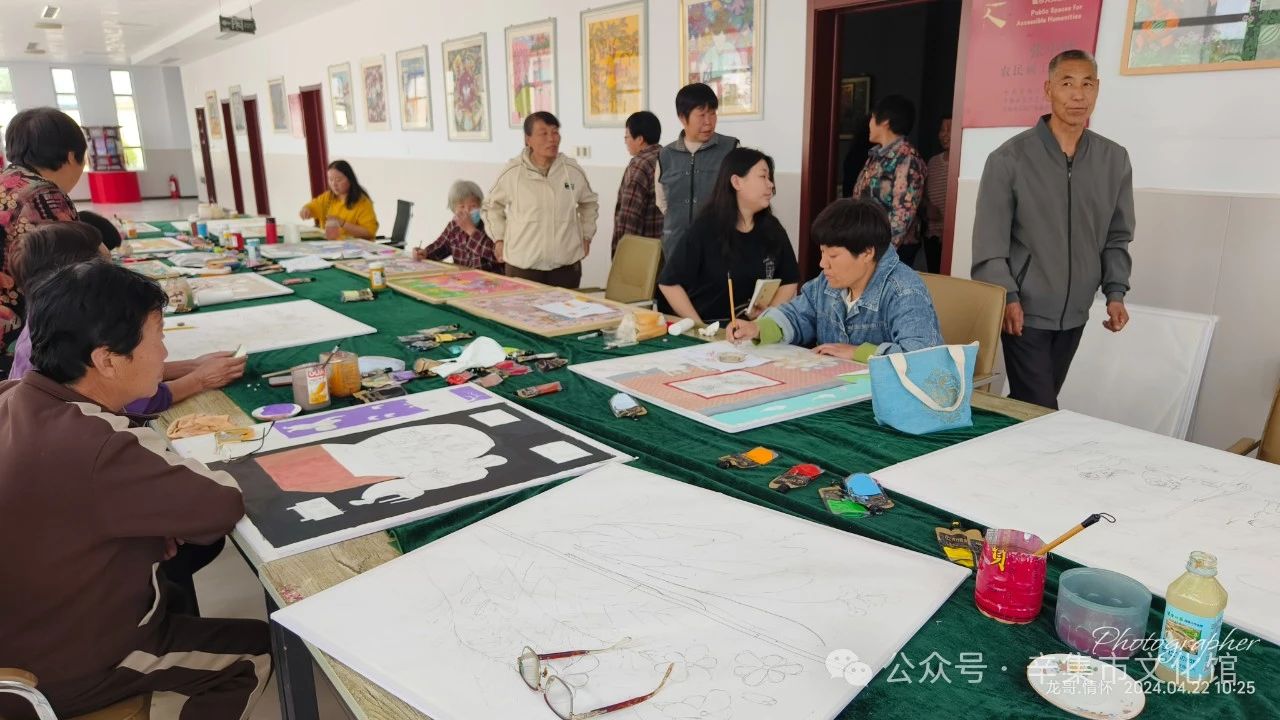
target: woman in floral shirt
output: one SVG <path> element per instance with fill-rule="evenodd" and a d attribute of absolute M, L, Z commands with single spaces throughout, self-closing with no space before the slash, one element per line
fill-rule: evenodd
<path fill-rule="evenodd" d="M 6 346 L 22 323 L 22 302 L 8 269 L 30 230 L 41 223 L 78 220 L 78 214 L 68 194 L 83 174 L 87 144 L 81 127 L 66 114 L 54 108 L 44 107 L 22 111 L 13 117 L 4 134 L 10 164 L 0 174 L 0 349 Z"/>

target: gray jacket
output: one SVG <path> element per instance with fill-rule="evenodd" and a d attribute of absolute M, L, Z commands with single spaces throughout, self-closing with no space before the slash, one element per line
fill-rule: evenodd
<path fill-rule="evenodd" d="M 723 160 L 739 143 L 736 138 L 715 133 L 692 154 L 685 144 L 685 135 L 682 130 L 678 138 L 660 150 L 658 167 L 660 174 L 658 180 L 662 187 L 666 199 L 662 245 L 664 257 L 670 257 L 693 221 L 701 205 L 709 200 Z"/>
<path fill-rule="evenodd" d="M 1026 327 L 1051 330 L 1073 329 L 1085 324 L 1099 286 L 1110 300 L 1120 300 L 1128 290 L 1132 261 L 1128 251 L 1135 225 L 1131 167 L 1125 147 L 1086 129 L 1070 163 L 1050 130 L 1045 115 L 1036 126 L 1007 141 L 988 157 L 980 183 L 973 237 L 972 278 L 1006 287 L 1008 302 L 1021 302 Z"/>

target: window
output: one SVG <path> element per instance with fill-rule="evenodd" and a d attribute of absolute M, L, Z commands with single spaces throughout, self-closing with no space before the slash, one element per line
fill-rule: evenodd
<path fill-rule="evenodd" d="M 18 110 L 12 89 L 11 73 L 7 67 L 0 67 L 0 134 L 16 114 Z"/>
<path fill-rule="evenodd" d="M 126 170 L 144 170 L 145 166 L 140 129 L 133 93 L 130 72 L 123 70 L 111 70 L 110 77 L 117 115 L 117 122 L 120 126 Z"/>
<path fill-rule="evenodd" d="M 81 124 L 81 119 L 73 74 L 69 68 L 52 68 L 53 83 L 56 95 L 58 108 L 75 120 L 77 124 Z"/>

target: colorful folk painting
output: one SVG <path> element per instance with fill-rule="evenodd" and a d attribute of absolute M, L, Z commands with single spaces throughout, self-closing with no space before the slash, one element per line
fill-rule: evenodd
<path fill-rule="evenodd" d="M 763 36 L 764 0 L 682 0 L 681 60 L 683 64 L 679 85 L 698 82 L 706 83 L 715 91 L 720 103 L 719 115 L 756 116 L 762 114 Z"/>
<path fill-rule="evenodd" d="M 587 127 L 622 126 L 629 114 L 646 108 L 648 83 L 647 22 L 646 2 L 625 3 L 581 13 L 584 122 Z"/>

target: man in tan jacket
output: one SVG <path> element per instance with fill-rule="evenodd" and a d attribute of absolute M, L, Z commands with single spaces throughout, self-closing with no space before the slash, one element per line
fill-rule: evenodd
<path fill-rule="evenodd" d="M 592 190 L 583 169 L 572 159 L 559 152 L 560 137 L 558 120 L 552 113 L 541 111 L 530 115 L 524 120 L 525 149 L 504 168 L 489 193 L 484 205 L 485 226 L 493 240 L 497 261 L 506 263 L 506 274 L 560 287 L 578 288 L 581 278 L 581 261 L 588 254 L 596 229 L 598 210 L 597 194 Z"/>

